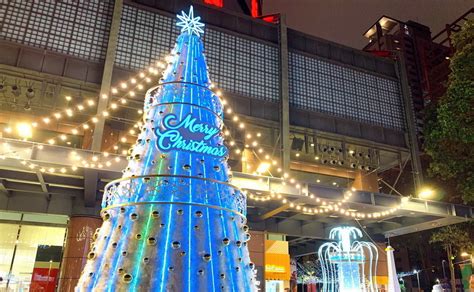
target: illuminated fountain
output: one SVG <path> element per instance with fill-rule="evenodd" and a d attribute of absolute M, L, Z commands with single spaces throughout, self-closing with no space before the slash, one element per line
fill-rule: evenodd
<path fill-rule="evenodd" d="M 322 292 L 334 292 L 339 291 L 344 292 L 377 291 L 375 279 L 378 257 L 377 247 L 373 243 L 356 240 L 362 237 L 362 233 L 360 229 L 353 227 L 337 227 L 330 231 L 329 238 L 337 241 L 323 244 L 318 250 L 318 254 L 321 266 L 323 285 Z M 364 280 L 366 275 L 369 281 Z"/>

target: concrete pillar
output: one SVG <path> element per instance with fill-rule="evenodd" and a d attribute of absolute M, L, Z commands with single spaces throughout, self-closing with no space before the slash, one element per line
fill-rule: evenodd
<path fill-rule="evenodd" d="M 85 216 L 72 216 L 69 221 L 66 242 L 61 265 L 61 270 L 59 278 L 59 286 L 58 291 L 65 292 L 74 291 L 74 288 L 78 281 L 82 270 L 86 263 L 90 245 L 93 241 L 92 237 L 96 229 L 100 227 L 102 223 L 102 219 L 99 217 Z"/>
<path fill-rule="evenodd" d="M 101 117 L 95 125 L 91 150 L 96 151 L 101 151 L 103 131 L 104 133 L 105 118 L 100 115 L 108 107 L 108 101 L 110 97 L 106 99 L 102 98 L 103 95 L 109 95 L 116 52 L 118 40 L 118 36 L 123 6 L 123 0 L 116 0 L 114 6 L 112 21 L 110 29 L 106 57 L 103 69 L 103 73 L 101 86 L 97 109 L 97 116 Z"/>
<path fill-rule="evenodd" d="M 280 60 L 280 134 L 282 165 L 284 171 L 290 171 L 290 154 L 289 111 L 289 87 L 288 72 L 289 68 L 288 61 L 288 42 L 286 20 L 285 15 L 280 15 L 279 32 Z"/>
<path fill-rule="evenodd" d="M 397 56 L 396 69 L 401 85 L 401 94 L 404 105 L 404 111 L 407 130 L 407 145 L 410 151 L 411 163 L 415 189 L 415 193 L 417 194 L 423 184 L 423 177 L 417 136 L 415 119 L 411 91 L 408 81 L 404 56 L 401 52 L 396 52 Z"/>

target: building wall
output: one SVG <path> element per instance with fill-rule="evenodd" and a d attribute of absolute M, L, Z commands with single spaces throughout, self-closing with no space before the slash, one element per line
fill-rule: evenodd
<path fill-rule="evenodd" d="M 290 105 L 296 110 L 321 113 L 327 116 L 379 127 L 404 133 L 404 122 L 399 87 L 392 64 L 367 56 L 321 40 L 317 40 L 290 30 L 290 91 Z M 102 62 L 105 56 L 106 37 L 111 23 L 112 4 L 106 2 L 91 2 L 87 4 L 53 2 L 29 3 L 20 9 L 17 3 L 9 2 L 0 12 L 4 17 L 4 28 L 0 35 L 2 39 L 67 55 L 93 62 Z M 214 18 L 209 15 L 210 24 L 206 26 L 204 41 L 210 74 L 214 82 L 228 94 L 260 100 L 271 104 L 279 102 L 279 53 L 277 43 L 268 40 L 277 39 L 275 25 L 261 23 L 257 20 L 252 20 L 252 27 L 263 29 L 262 38 L 257 38 L 257 28 L 245 33 L 240 26 L 246 18 L 233 16 L 239 22 L 232 24 L 240 30 L 236 32 L 228 29 L 231 25 L 223 23 L 221 27 L 212 25 Z M 119 70 L 134 71 L 143 68 L 166 55 L 174 44 L 178 31 L 175 26 L 175 17 L 162 11 L 144 9 L 128 2 L 123 9 L 115 64 Z M 325 47 L 329 52 L 327 58 L 321 57 L 325 53 Z M 310 50 L 313 43 L 317 44 L 315 50 Z M 307 47 L 300 47 L 303 40 Z M 222 13 L 214 10 L 208 13 Z M 346 54 L 353 56 L 347 60 Z"/>
<path fill-rule="evenodd" d="M 0 19 L 3 19 L 2 28 L 0 38 L 31 46 L 41 48 L 73 56 L 92 61 L 100 61 L 105 59 L 108 33 L 110 28 L 113 6 L 113 1 L 63 2 L 53 1 L 23 2 L 13 1 L 5 4 L 0 8 Z"/>

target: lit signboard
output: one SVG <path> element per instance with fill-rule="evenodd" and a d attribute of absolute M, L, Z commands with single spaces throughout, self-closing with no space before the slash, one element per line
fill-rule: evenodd
<path fill-rule="evenodd" d="M 265 264 L 265 270 L 266 272 L 281 273 L 286 273 L 286 269 L 285 266 L 275 265 L 271 264 L 267 264 L 266 266 Z"/>
<path fill-rule="evenodd" d="M 209 124 L 201 122 L 191 114 L 186 115 L 183 119 L 179 120 L 175 114 L 167 114 L 162 121 L 162 126 L 155 129 L 155 133 L 157 136 L 157 146 L 161 151 L 166 152 L 172 151 L 172 150 L 193 152 L 200 154 L 205 154 L 220 157 L 224 157 L 227 153 L 227 148 L 223 145 L 218 145 L 218 134 L 220 133 L 220 129 Z"/>

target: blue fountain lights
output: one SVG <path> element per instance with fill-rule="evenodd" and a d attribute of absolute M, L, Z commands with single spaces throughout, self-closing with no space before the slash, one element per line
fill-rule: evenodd
<path fill-rule="evenodd" d="M 365 259 L 365 256 L 362 255 L 357 253 L 349 253 L 344 252 L 340 253 L 335 253 L 331 255 L 330 256 L 329 258 L 331 262 L 338 263 L 346 262 L 348 261 L 360 263 L 364 263 Z"/>
<path fill-rule="evenodd" d="M 360 229 L 348 226 L 343 226 L 334 228 L 330 231 L 329 238 L 337 241 L 324 243 L 318 250 L 318 255 L 321 266 L 323 287 L 322 292 L 359 292 L 364 291 L 376 292 L 376 275 L 378 256 L 377 246 L 370 242 L 359 241 L 358 239 L 362 237 L 362 233 Z M 366 276 L 369 281 L 366 282 Z"/>

